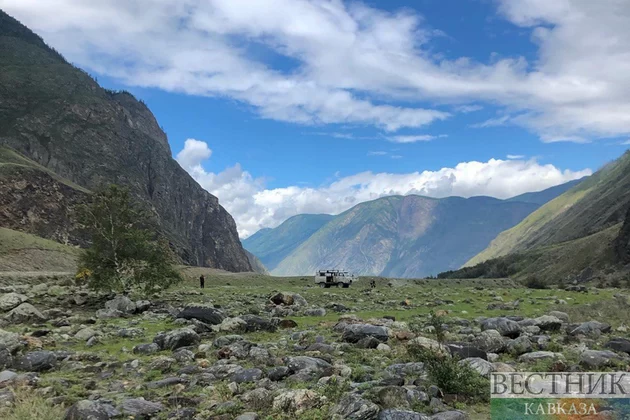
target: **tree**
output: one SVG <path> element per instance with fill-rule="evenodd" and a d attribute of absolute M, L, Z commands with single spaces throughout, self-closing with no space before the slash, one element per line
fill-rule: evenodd
<path fill-rule="evenodd" d="M 165 241 L 156 239 L 155 229 L 151 229 L 152 223 L 148 214 L 131 199 L 128 189 L 116 185 L 112 185 L 93 194 L 89 203 L 79 208 L 79 219 L 83 226 L 91 237 L 91 246 L 84 250 L 80 258 L 80 271 L 89 272 L 88 285 L 93 288 L 119 292 L 127 292 L 134 287 L 141 288 L 145 292 L 151 292 L 160 287 L 166 287 L 180 280 L 180 276 L 173 266 L 174 258 Z"/>

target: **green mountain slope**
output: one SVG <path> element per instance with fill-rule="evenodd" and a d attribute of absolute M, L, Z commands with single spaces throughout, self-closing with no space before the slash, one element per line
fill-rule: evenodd
<path fill-rule="evenodd" d="M 39 233 L 50 239 L 77 244 L 81 239 L 70 226 L 58 226 L 57 213 L 45 211 L 51 206 L 56 208 L 62 200 L 55 190 L 46 191 L 44 185 L 62 189 L 66 187 L 83 192 L 111 183 L 128 186 L 137 200 L 153 213 L 163 235 L 185 263 L 234 271 L 251 271 L 252 267 L 238 237 L 234 220 L 212 195 L 203 190 L 172 157 L 167 138 L 149 109 L 127 92 L 116 92 L 104 89 L 85 72 L 72 66 L 58 53 L 46 45 L 43 39 L 0 10 L 0 147 L 4 148 L 2 170 L 4 197 L 19 196 L 23 203 L 30 201 L 41 220 L 31 220 L 50 227 Z M 18 219 L 9 220 L 1 226 L 18 227 Z M 37 197 L 27 197 L 32 184 L 36 186 Z M 71 221 L 72 214 L 68 213 L 63 221 Z M 67 232 L 67 238 L 60 237 L 60 232 Z"/>
<path fill-rule="evenodd" d="M 73 272 L 76 270 L 76 265 L 80 250 L 77 248 L 60 244 L 54 241 L 44 239 L 37 236 L 1 227 L 0 228 L 0 271 L 18 272 L 27 271 L 36 271 L 45 270 L 50 271 Z"/>
<path fill-rule="evenodd" d="M 586 179 L 585 177 L 581 179 L 572 181 L 537 192 L 531 192 L 519 195 L 508 199 L 508 201 L 513 201 L 533 203 L 543 206 L 542 205 L 550 201 L 564 193 Z"/>
<path fill-rule="evenodd" d="M 278 264 L 314 233 L 331 220 L 334 216 L 323 214 L 302 214 L 290 218 L 276 228 L 270 229 L 263 229 L 257 232 L 253 235 L 242 241 L 244 248 L 253 254 L 257 256 L 267 269 L 272 270 L 276 268 Z"/>
<path fill-rule="evenodd" d="M 501 230 L 513 226 L 536 208 L 537 204 L 505 201 L 487 197 L 436 199 L 412 195 L 388 197 L 360 204 L 332 219 L 299 246 L 271 272 L 276 275 L 299 275 L 312 274 L 315 270 L 325 268 L 344 268 L 363 275 L 380 275 L 394 277 L 419 277 L 458 267 L 474 254 L 485 247 Z"/>
<path fill-rule="evenodd" d="M 573 240 L 595 234 L 623 222 L 630 202 L 630 152 L 626 152 L 621 158 L 605 167 L 555 199 L 549 202 L 533 213 L 516 226 L 502 233 L 483 251 L 467 262 L 466 266 L 472 266 L 487 260 L 540 247 Z"/>

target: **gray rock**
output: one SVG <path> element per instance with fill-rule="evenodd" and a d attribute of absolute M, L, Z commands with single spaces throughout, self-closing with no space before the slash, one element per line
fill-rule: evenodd
<path fill-rule="evenodd" d="M 544 315 L 537 318 L 531 319 L 526 319 L 518 322 L 522 327 L 533 326 L 539 327 L 541 331 L 558 331 L 562 327 L 563 321 L 555 316 L 549 315 Z"/>
<path fill-rule="evenodd" d="M 559 311 L 552 311 L 548 313 L 550 314 L 549 315 L 557 318 L 561 320 L 562 322 L 567 323 L 569 322 L 569 316 L 567 313 Z"/>
<path fill-rule="evenodd" d="M 468 420 L 469 418 L 468 414 L 462 411 L 454 410 L 456 411 L 448 411 L 436 414 L 430 417 L 431 420 Z"/>
<path fill-rule="evenodd" d="M 247 412 L 249 413 L 244 413 L 235 418 L 237 419 L 235 420 L 258 420 L 259 418 L 258 414 L 254 412 Z"/>
<path fill-rule="evenodd" d="M 588 368 L 600 368 L 608 366 L 613 366 L 617 363 L 622 362 L 624 359 L 616 353 L 608 350 L 599 351 L 597 350 L 587 350 L 582 352 L 580 356 L 580 364 Z"/>
<path fill-rule="evenodd" d="M 186 379 L 177 377 L 170 377 L 155 381 L 149 382 L 144 384 L 145 387 L 149 389 L 154 389 L 163 388 L 180 384 L 184 384 L 188 382 Z"/>
<path fill-rule="evenodd" d="M 234 343 L 238 341 L 243 341 L 244 337 L 240 335 L 226 335 L 217 338 L 214 340 L 212 345 L 216 348 L 219 348 L 227 346 Z"/>
<path fill-rule="evenodd" d="M 153 341 L 155 343 L 162 349 L 175 350 L 182 347 L 190 346 L 199 344 L 200 338 L 196 332 L 188 328 L 183 328 L 181 329 L 173 330 L 166 333 L 161 333 L 156 336 Z"/>
<path fill-rule="evenodd" d="M 238 383 L 247 383 L 256 382 L 261 379 L 263 375 L 263 371 L 259 369 L 255 368 L 249 369 L 244 369 L 235 373 L 231 377 L 231 381 Z"/>
<path fill-rule="evenodd" d="M 609 348 L 615 351 L 630 354 L 630 340 L 623 338 L 613 338 L 613 339 L 607 342 L 604 346 L 605 348 Z"/>
<path fill-rule="evenodd" d="M 378 415 L 380 408 L 375 404 L 368 400 L 362 399 L 359 395 L 353 394 L 345 394 L 336 406 L 331 409 L 331 414 L 334 416 L 339 416 L 343 419 L 354 420 L 372 420 Z"/>
<path fill-rule="evenodd" d="M 277 382 L 281 381 L 287 377 L 291 374 L 291 372 L 289 368 L 285 366 L 280 366 L 278 367 L 274 367 L 268 370 L 267 373 L 267 377 L 271 380 Z"/>
<path fill-rule="evenodd" d="M 226 316 L 219 310 L 215 308 L 207 306 L 195 306 L 193 307 L 187 307 L 177 315 L 177 318 L 188 319 L 196 319 L 207 324 L 213 325 L 217 325 L 222 323 Z"/>
<path fill-rule="evenodd" d="M 305 311 L 304 314 L 307 316 L 315 316 L 313 317 L 325 316 L 326 314 L 326 310 L 323 308 L 317 308 L 315 309 L 310 309 Z"/>
<path fill-rule="evenodd" d="M 120 413 L 112 406 L 95 401 L 87 400 L 81 400 L 70 407 L 66 413 L 64 420 L 107 420 L 116 416 Z"/>
<path fill-rule="evenodd" d="M 15 367 L 19 370 L 29 372 L 44 372 L 53 369 L 57 364 L 57 356 L 52 351 L 36 351 L 27 353 L 16 362 Z"/>
<path fill-rule="evenodd" d="M 7 349 L 10 353 L 14 353 L 25 345 L 22 341 L 19 334 L 7 331 L 0 329 L 0 349 Z"/>
<path fill-rule="evenodd" d="M 382 342 L 386 342 L 389 338 L 389 330 L 385 327 L 366 324 L 348 324 L 343 328 L 342 340 L 351 343 L 356 343 L 362 339 L 368 337 L 373 337 Z"/>
<path fill-rule="evenodd" d="M 494 330 L 487 330 L 482 332 L 477 336 L 473 339 L 472 344 L 482 350 L 488 352 L 497 353 L 502 351 L 505 347 L 505 340 L 498 331 Z"/>
<path fill-rule="evenodd" d="M 144 400 L 145 399 L 128 399 L 123 401 L 121 408 L 123 413 L 127 415 L 132 416 L 137 419 L 150 419 L 154 415 L 164 410 L 164 408 L 162 404 Z"/>
<path fill-rule="evenodd" d="M 419 362 L 412 362 L 410 363 L 398 364 L 394 364 L 387 367 L 385 371 L 386 376 L 395 377 L 406 377 L 415 379 L 422 376 L 426 371 L 423 363 Z"/>
<path fill-rule="evenodd" d="M 611 327 L 609 324 L 603 323 L 596 321 L 589 321 L 578 325 L 570 327 L 568 333 L 573 336 L 580 335 L 584 335 L 588 337 L 599 337 L 603 333 L 607 333 L 611 331 Z"/>
<path fill-rule="evenodd" d="M 248 332 L 254 332 L 258 331 L 275 332 L 277 329 L 277 324 L 270 319 L 269 319 L 254 315 L 244 315 L 240 317 L 246 322 L 245 331 Z"/>
<path fill-rule="evenodd" d="M 292 373 L 298 373 L 303 372 L 314 373 L 318 377 L 329 376 L 333 374 L 333 368 L 331 364 L 322 359 L 305 356 L 297 356 L 295 357 L 290 357 L 286 360 L 288 369 Z"/>
<path fill-rule="evenodd" d="M 392 409 L 387 409 L 380 412 L 377 418 L 379 420 L 428 420 L 431 418 L 423 414 L 411 411 L 400 410 Z"/>
<path fill-rule="evenodd" d="M 151 305 L 151 302 L 147 300 L 139 300 L 135 302 L 136 307 L 136 311 L 137 313 L 141 313 L 145 312 L 150 309 Z"/>
<path fill-rule="evenodd" d="M 556 353 L 547 351 L 540 351 L 536 352 L 528 353 L 521 355 L 517 361 L 526 363 L 535 362 L 541 360 L 564 360 L 564 356 L 560 353 Z"/>
<path fill-rule="evenodd" d="M 515 339 L 506 342 L 506 350 L 510 353 L 517 356 L 525 353 L 532 352 L 533 348 L 532 344 L 529 338 L 525 336 L 522 336 Z"/>
<path fill-rule="evenodd" d="M 44 322 L 46 319 L 43 314 L 32 305 L 25 302 L 16 307 L 9 312 L 5 316 L 5 320 L 11 323 L 18 323 L 40 322 Z"/>
<path fill-rule="evenodd" d="M 507 318 L 501 317 L 496 318 L 488 318 L 482 322 L 481 327 L 483 331 L 488 330 L 494 330 L 498 331 L 501 335 L 506 337 L 515 338 L 519 336 L 521 332 L 521 326 L 516 322 Z"/>
<path fill-rule="evenodd" d="M 124 314 L 133 314 L 136 310 L 136 304 L 130 299 L 126 296 L 122 295 L 117 295 L 114 299 L 110 300 L 105 303 L 105 309 L 112 310 L 120 311 Z"/>
<path fill-rule="evenodd" d="M 468 358 L 457 362 L 461 365 L 465 364 L 467 365 L 476 371 L 481 375 L 485 377 L 489 377 L 494 370 L 493 364 L 481 358 Z"/>
<path fill-rule="evenodd" d="M 79 340 L 86 341 L 93 337 L 97 334 L 97 332 L 91 328 L 87 327 L 80 330 L 75 334 L 75 338 Z"/>
<path fill-rule="evenodd" d="M 16 373 L 12 371 L 6 370 L 1 372 L 0 373 L 0 385 L 4 384 L 2 383 L 7 383 L 12 381 L 18 376 L 17 373 Z"/>
<path fill-rule="evenodd" d="M 481 358 L 485 360 L 488 360 L 487 352 L 482 350 L 478 348 L 465 343 L 451 343 L 446 345 L 447 346 L 452 355 L 461 359 L 472 358 L 472 357 Z"/>
<path fill-rule="evenodd" d="M 158 352 L 160 349 L 157 343 L 149 343 L 147 344 L 141 344 L 133 347 L 132 352 L 135 354 L 152 354 Z"/>
<path fill-rule="evenodd" d="M 124 316 L 124 313 L 118 310 L 112 309 L 100 309 L 96 311 L 96 317 L 99 319 L 109 319 L 120 318 Z"/>
<path fill-rule="evenodd" d="M 18 306 L 22 303 L 28 300 L 27 296 L 12 292 L 0 296 L 0 311 L 6 312 L 11 310 Z"/>

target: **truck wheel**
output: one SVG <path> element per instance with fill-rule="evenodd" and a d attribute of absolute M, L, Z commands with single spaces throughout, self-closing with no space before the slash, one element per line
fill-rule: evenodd
<path fill-rule="evenodd" d="M 350 286 L 350 284 L 343 284 L 343 288 L 349 288 Z"/>
<path fill-rule="evenodd" d="M 324 288 L 326 285 L 323 283 L 321 283 L 319 284 L 320 288 Z"/>
<path fill-rule="evenodd" d="M 338 288 L 342 286 L 342 283 L 337 283 L 336 286 Z"/>

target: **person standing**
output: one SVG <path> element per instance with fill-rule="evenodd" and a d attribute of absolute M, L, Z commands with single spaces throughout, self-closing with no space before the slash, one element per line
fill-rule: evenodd
<path fill-rule="evenodd" d="M 202 274 L 199 279 L 200 283 L 200 288 L 205 288 L 205 278 L 203 274 Z"/>

